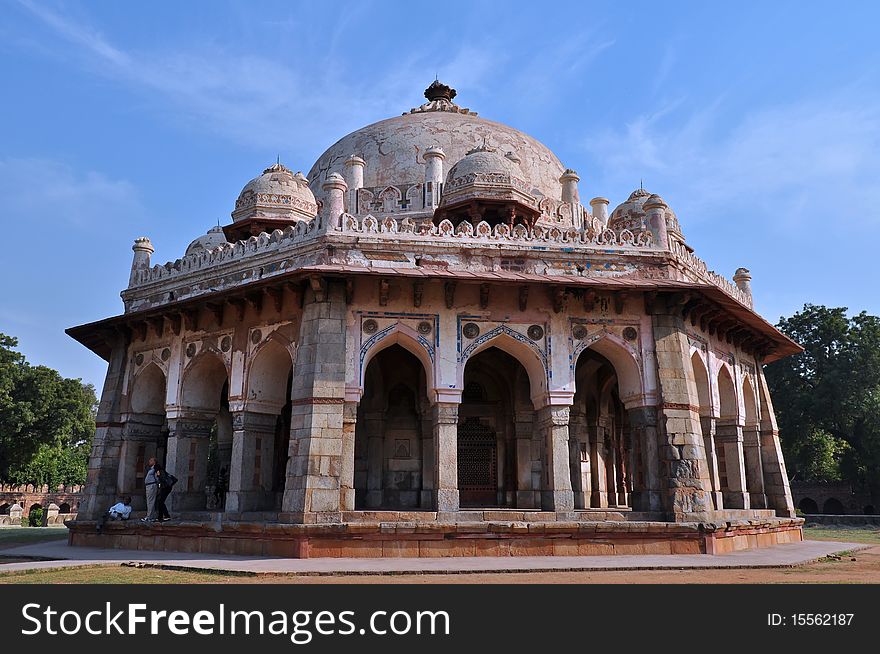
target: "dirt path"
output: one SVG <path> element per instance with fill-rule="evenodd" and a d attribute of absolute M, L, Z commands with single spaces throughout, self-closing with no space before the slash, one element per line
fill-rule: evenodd
<path fill-rule="evenodd" d="M 880 583 L 880 546 L 856 552 L 839 560 L 825 560 L 792 568 L 716 570 L 680 570 L 535 573 L 433 575 L 416 576 L 412 575 L 374 577 L 319 577 L 238 579 L 252 583 L 296 583 L 300 584 L 331 583 L 350 583 L 354 584 L 375 583 L 441 584 L 446 583 L 486 584 L 497 583 L 566 583 L 579 584 L 598 583 L 603 584 L 638 583 L 672 584 L 716 583 Z"/>

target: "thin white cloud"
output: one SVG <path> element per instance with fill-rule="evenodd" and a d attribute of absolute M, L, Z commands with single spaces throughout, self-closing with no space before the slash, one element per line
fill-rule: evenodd
<path fill-rule="evenodd" d="M 444 63 L 437 72 L 477 87 L 495 66 L 486 49 L 468 44 L 441 55 L 427 44 L 423 51 L 402 54 L 378 76 L 353 78 L 339 64 L 334 52 L 348 46 L 345 41 L 345 29 L 357 27 L 356 16 L 342 16 L 336 24 L 328 26 L 331 39 L 301 46 L 323 49 L 309 59 L 321 60 L 321 67 L 293 65 L 286 59 L 234 52 L 232 46 L 202 43 L 190 44 L 187 49 L 144 51 L 125 50 L 112 43 L 95 28 L 50 9 L 21 0 L 22 6 L 87 59 L 86 64 L 94 72 L 129 85 L 155 103 L 158 109 L 189 126 L 206 129 L 243 145 L 270 150 L 315 155 L 345 129 L 355 129 L 366 122 L 404 111 L 418 103 L 419 97 L 413 98 L 413 84 L 426 84 L 425 71 L 434 69 L 438 60 Z M 277 26 L 286 31 L 296 22 L 282 17 Z"/>
<path fill-rule="evenodd" d="M 663 194 L 687 225 L 732 212 L 772 216 L 772 226 L 788 228 L 825 223 L 833 212 L 837 226 L 880 225 L 876 201 L 880 187 L 880 100 L 846 91 L 812 101 L 763 109 L 743 117 L 737 124 L 722 133 L 716 117 L 721 102 L 690 114 L 684 122 L 673 123 L 669 110 L 636 118 L 619 131 L 607 130 L 587 141 L 587 148 L 602 165 L 602 182 L 616 188 L 632 186 L 631 176 L 646 176 L 649 190 Z"/>
<path fill-rule="evenodd" d="M 89 231 L 112 222 L 114 226 L 135 220 L 144 214 L 136 187 L 128 181 L 112 179 L 97 171 L 76 171 L 68 165 L 55 161 L 32 158 L 0 158 L 0 215 L 15 220 L 18 224 L 44 230 L 51 227 L 68 229 L 73 228 Z"/>

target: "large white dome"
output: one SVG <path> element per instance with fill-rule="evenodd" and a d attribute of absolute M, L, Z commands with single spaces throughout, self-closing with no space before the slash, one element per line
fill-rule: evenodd
<path fill-rule="evenodd" d="M 368 188 L 387 186 L 403 187 L 424 182 L 425 171 L 424 151 L 438 145 L 446 155 L 444 165 L 446 172 L 476 146 L 484 143 L 502 153 L 512 152 L 520 159 L 519 166 L 532 194 L 560 200 L 561 196 L 560 176 L 565 168 L 556 156 L 539 141 L 511 127 L 479 117 L 475 114 L 452 103 L 455 91 L 435 83 L 426 92 L 429 102 L 406 114 L 369 125 L 342 138 L 321 155 L 308 174 L 311 189 L 319 200 L 326 200 L 321 185 L 330 173 L 346 174 L 344 163 L 349 156 L 356 155 L 365 159 L 363 186 Z M 447 89 L 446 98 L 431 91 L 436 88 Z"/>

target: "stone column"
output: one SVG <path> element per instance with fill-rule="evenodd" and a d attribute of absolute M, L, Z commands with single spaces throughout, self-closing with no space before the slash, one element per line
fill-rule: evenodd
<path fill-rule="evenodd" d="M 638 448 L 642 473 L 642 483 L 639 487 L 633 486 L 632 509 L 642 511 L 662 511 L 662 498 L 661 484 L 659 476 L 659 447 L 657 427 L 657 410 L 654 406 L 634 407 L 627 410 L 629 422 L 633 429 L 633 437 L 639 440 Z"/>
<path fill-rule="evenodd" d="M 600 423 L 590 427 L 590 466 L 592 485 L 590 507 L 595 508 L 608 508 L 607 479 L 605 467 L 605 428 Z"/>
<path fill-rule="evenodd" d="M 121 421 L 120 406 L 127 359 L 128 336 L 121 332 L 109 332 L 104 336 L 111 348 L 111 355 L 96 417 L 96 429 L 90 453 L 86 483 L 77 517 L 82 520 L 96 520 L 101 514 L 118 501 L 118 484 L 123 425 Z"/>
<path fill-rule="evenodd" d="M 712 508 L 711 492 L 702 434 L 700 429 L 699 398 L 690 360 L 688 340 L 678 304 L 660 296 L 655 303 L 652 317 L 661 404 L 658 411 L 658 425 L 661 431 L 662 448 L 660 454 L 661 467 L 660 474 L 666 495 L 665 508 L 675 521 L 710 520 Z M 662 222 L 662 211 L 657 219 Z"/>
<path fill-rule="evenodd" d="M 604 446 L 605 444 L 605 457 L 604 455 L 605 468 L 607 500 L 609 508 L 618 505 L 616 478 L 617 470 L 616 452 L 615 441 L 615 435 L 609 421 L 605 419 L 605 425 L 603 428 L 605 435 Z"/>
<path fill-rule="evenodd" d="M 206 498 L 207 468 L 210 437 L 214 422 L 214 418 L 201 415 L 182 415 L 169 420 L 169 433 L 165 469 L 179 479 L 170 496 L 171 505 L 169 509 L 175 511 L 205 511 L 207 505 Z"/>
<path fill-rule="evenodd" d="M 714 508 L 719 511 L 724 508 L 723 495 L 721 491 L 721 486 L 719 464 L 716 447 L 716 419 L 711 416 L 701 416 L 700 420 L 703 437 L 708 469 L 711 485 L 711 492 Z"/>
<path fill-rule="evenodd" d="M 365 415 L 365 424 L 367 432 L 367 490 L 365 498 L 365 505 L 369 508 L 377 508 L 383 505 L 384 473 L 384 417 L 382 412 L 372 412 Z"/>
<path fill-rule="evenodd" d="M 569 423 L 570 407 L 566 405 L 548 405 L 538 410 L 537 419 L 544 439 L 546 472 L 545 477 L 545 486 L 542 492 L 542 508 L 547 511 L 568 512 L 574 510 L 574 499 L 572 490 L 569 463 Z"/>
<path fill-rule="evenodd" d="M 746 487 L 749 493 L 750 503 L 750 509 L 762 509 L 767 507 L 766 498 L 764 492 L 764 485 L 761 455 L 761 436 L 759 426 L 756 424 L 743 427 L 743 450 L 745 467 Z"/>
<path fill-rule="evenodd" d="M 723 507 L 731 509 L 749 509 L 751 505 L 746 483 L 746 473 L 744 456 L 742 427 L 736 423 L 736 419 L 719 419 L 716 421 L 715 442 L 717 447 L 723 448 L 724 456 L 724 473 L 721 478 L 726 480 L 726 485 L 722 482 Z"/>
<path fill-rule="evenodd" d="M 530 405 L 528 409 L 517 408 L 515 415 L 514 432 L 516 459 L 516 507 L 521 509 L 526 508 L 539 508 L 541 503 L 539 490 L 540 484 L 535 485 L 535 478 L 540 479 L 540 456 L 536 458 L 533 454 L 535 436 L 533 427 L 534 419 L 534 410 Z"/>
<path fill-rule="evenodd" d="M 355 437 L 357 418 L 358 402 L 348 401 L 344 403 L 343 414 L 342 457 L 340 475 L 340 506 L 342 511 L 355 511 Z"/>
<path fill-rule="evenodd" d="M 226 496 L 225 511 L 231 514 L 267 510 L 273 506 L 272 476 L 274 464 L 274 442 L 278 415 L 248 411 L 237 411 L 232 414 L 233 436 L 232 441 L 231 464 L 229 471 L 229 487 Z"/>
<path fill-rule="evenodd" d="M 434 450 L 433 443 L 434 437 L 431 405 L 428 400 L 424 399 L 421 406 L 421 425 L 422 485 L 419 505 L 421 509 L 432 509 L 434 502 Z"/>
<path fill-rule="evenodd" d="M 585 414 L 579 412 L 570 414 L 570 465 L 574 503 L 575 509 L 584 509 L 590 506 L 591 481 L 589 457 L 589 446 Z"/>
<path fill-rule="evenodd" d="M 346 337 L 346 290 L 344 281 L 315 279 L 306 292 L 292 386 L 290 455 L 282 507 L 286 519 L 298 522 L 337 522 L 340 518 L 340 485 L 345 395 Z"/>
<path fill-rule="evenodd" d="M 434 504 L 437 512 L 457 512 L 459 508 L 457 435 L 458 423 L 458 403 L 437 401 L 432 407 L 433 429 L 434 472 Z"/>

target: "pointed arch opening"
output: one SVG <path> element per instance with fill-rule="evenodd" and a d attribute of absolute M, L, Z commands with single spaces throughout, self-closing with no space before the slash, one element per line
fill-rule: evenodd
<path fill-rule="evenodd" d="M 180 418 L 174 435 L 170 438 L 166 468 L 179 479 L 171 496 L 174 509 L 194 511 L 224 511 L 225 493 L 228 488 L 232 454 L 233 434 L 232 416 L 229 404 L 229 379 L 226 365 L 216 352 L 205 352 L 192 362 L 183 375 L 180 396 Z"/>
<path fill-rule="evenodd" d="M 510 344 L 507 339 L 498 338 L 469 357 L 464 366 L 462 382 L 463 393 L 458 415 L 458 484 L 461 507 L 467 508 L 509 507 L 524 508 L 540 508 L 542 456 L 544 449 L 536 422 L 532 381 L 535 370 L 530 372 L 522 359 L 505 350 Z"/>
<path fill-rule="evenodd" d="M 751 508 L 766 508 L 767 504 L 764 489 L 764 483 L 760 426 L 756 391 L 749 376 L 744 376 L 741 388 L 744 412 L 743 445 L 747 488 L 749 492 Z"/>
<path fill-rule="evenodd" d="M 693 351 L 691 358 L 691 367 L 699 404 L 700 424 L 707 460 L 707 465 L 710 478 L 713 507 L 717 510 L 723 509 L 723 493 L 719 471 L 720 467 L 718 449 L 715 442 L 715 423 L 712 412 L 711 390 L 708 370 L 703 358 L 699 352 Z"/>
<path fill-rule="evenodd" d="M 273 335 L 252 354 L 247 370 L 244 411 L 233 438 L 235 458 L 230 461 L 228 490 L 224 489 L 227 509 L 237 512 L 280 510 L 285 483 L 289 451 L 292 404 L 290 400 L 293 376 L 293 357 L 290 350 L 290 343 Z"/>
<path fill-rule="evenodd" d="M 432 433 L 427 388 L 427 370 L 423 361 L 407 347 L 397 343 L 389 343 L 371 355 L 364 374 L 364 393 L 358 408 L 355 429 L 354 461 L 355 509 L 429 510 L 431 506 Z"/>
<path fill-rule="evenodd" d="M 603 337 L 579 353 L 575 365 L 575 394 L 570 417 L 570 458 L 571 478 L 576 508 L 586 509 L 631 508 L 634 496 L 643 492 L 656 462 L 652 460 L 655 456 L 646 446 L 641 429 L 633 425 L 623 399 L 631 400 L 641 395 L 641 386 L 638 376 L 638 367 L 628 352 L 609 339 Z"/>
<path fill-rule="evenodd" d="M 467 366 L 474 357 L 488 350 L 493 349 L 504 353 L 516 361 L 527 374 L 532 406 L 536 409 L 544 405 L 547 394 L 547 373 L 544 360 L 534 345 L 527 344 L 510 333 L 510 330 L 502 326 L 481 337 L 464 352 L 463 365 L 459 370 L 459 384 L 462 389 L 466 383 Z"/>
<path fill-rule="evenodd" d="M 169 431 L 166 416 L 166 401 L 167 385 L 165 373 L 156 362 L 151 362 L 136 374 L 129 388 L 128 403 L 129 411 L 126 417 L 117 480 L 118 492 L 122 495 L 132 495 L 132 506 L 137 510 L 146 510 L 146 499 L 144 495 L 144 477 L 150 458 L 154 457 L 159 461 L 165 461 Z"/>
<path fill-rule="evenodd" d="M 739 413 L 736 389 L 731 371 L 727 364 L 721 362 L 717 376 L 719 416 L 716 422 L 716 447 L 718 458 L 719 481 L 723 499 L 723 503 L 726 508 L 748 509 L 750 504 L 746 487 L 744 454 L 742 428 Z"/>

